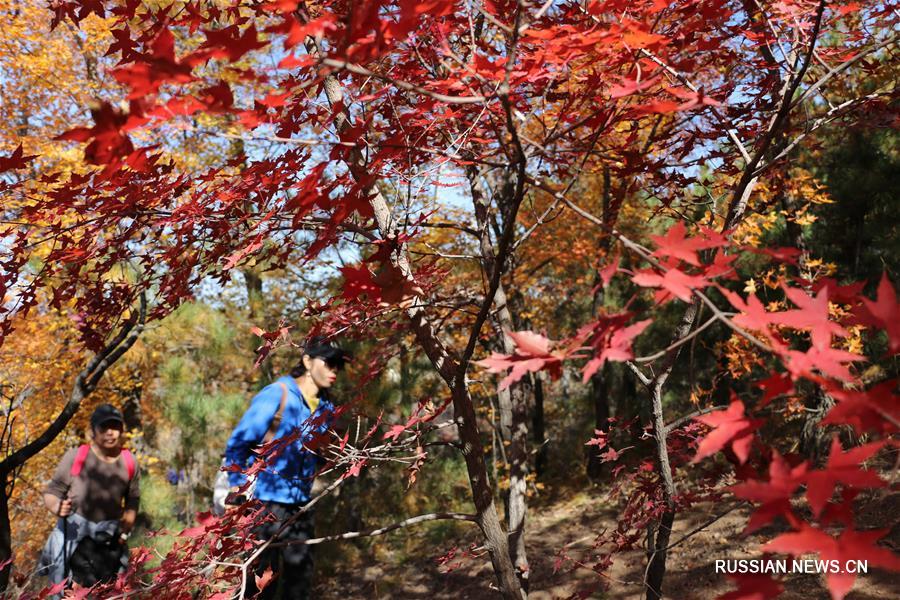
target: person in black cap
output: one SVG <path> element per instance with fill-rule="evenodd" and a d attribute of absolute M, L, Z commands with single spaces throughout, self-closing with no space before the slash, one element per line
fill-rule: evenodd
<path fill-rule="evenodd" d="M 281 588 L 284 599 L 301 600 L 309 598 L 313 566 L 311 548 L 305 544 L 289 543 L 313 538 L 313 512 L 302 508 L 310 501 L 315 474 L 324 461 L 313 448 L 332 424 L 334 409 L 327 392 L 350 357 L 349 353 L 323 338 L 313 337 L 305 345 L 301 360 L 290 372 L 258 393 L 230 437 L 225 452 L 225 469 L 230 467 L 229 480 L 233 492 L 225 504 L 240 504 L 249 495 L 262 502 L 271 518 L 255 529 L 255 536 L 261 540 L 270 540 L 278 534 L 278 541 L 287 543 L 263 551 L 256 565 L 257 574 L 271 568 L 275 577 L 259 594 L 252 576 L 248 578 L 245 597 L 275 598 L 276 591 Z M 255 460 L 254 449 L 274 439 L 282 438 L 296 432 L 300 432 L 299 438 L 290 443 L 259 472 L 252 485 L 241 471 Z"/>
<path fill-rule="evenodd" d="M 140 497 L 140 476 L 135 459 L 131 452 L 123 448 L 124 420 L 121 411 L 109 404 L 100 404 L 91 415 L 91 443 L 66 451 L 43 494 L 45 506 L 58 518 L 57 527 L 52 531 L 42 554 L 41 562 L 53 585 L 70 577 L 83 586 L 111 579 L 127 565 L 126 541 L 135 523 Z"/>

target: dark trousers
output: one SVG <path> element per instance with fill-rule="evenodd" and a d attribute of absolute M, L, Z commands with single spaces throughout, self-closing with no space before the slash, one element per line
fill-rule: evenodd
<path fill-rule="evenodd" d="M 260 556 L 255 567 L 256 574 L 261 575 L 268 569 L 273 570 L 274 578 L 262 591 L 259 598 L 263 600 L 273 600 L 279 596 L 284 600 L 305 600 L 310 597 L 313 571 L 313 563 L 312 548 L 305 544 L 292 544 L 288 542 L 313 538 L 314 521 L 312 511 L 299 514 L 300 506 L 265 502 L 268 513 L 275 519 L 262 524 L 254 530 L 254 536 L 260 540 L 273 539 L 273 543 L 286 542 L 287 544 L 267 548 Z M 254 578 L 250 577 L 244 598 L 251 598 L 258 592 Z M 276 534 L 289 519 L 291 521 L 275 539 Z"/>

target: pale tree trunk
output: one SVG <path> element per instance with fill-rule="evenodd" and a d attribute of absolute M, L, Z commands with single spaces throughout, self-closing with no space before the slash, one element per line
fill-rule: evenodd
<path fill-rule="evenodd" d="M 467 386 L 458 384 L 459 377 L 458 370 L 465 368 L 453 360 L 437 336 L 422 307 L 416 300 L 407 312 L 418 342 L 428 356 L 434 367 L 450 387 L 456 419 L 476 510 L 476 519 L 485 537 L 485 545 L 490 555 L 502 594 L 509 598 L 522 598 L 523 594 L 512 563 L 507 539 L 499 520 L 484 461 L 481 436 L 478 430 L 474 406 Z M 376 191 L 374 197 L 370 200 L 379 230 L 384 239 L 394 234 L 395 223 L 388 206 L 382 195 Z M 404 276 L 411 277 L 405 244 L 401 244 L 392 258 Z M 361 169 L 361 165 L 352 165 L 351 170 Z"/>
<path fill-rule="evenodd" d="M 771 116 L 766 132 L 757 140 L 752 156 L 748 156 L 747 150 L 741 145 L 741 151 L 748 159 L 741 176 L 731 195 L 722 231 L 729 231 L 739 224 L 745 214 L 750 197 L 759 179 L 761 165 L 769 166 L 764 162 L 781 137 L 790 117 L 794 96 L 800 86 L 811 63 L 825 8 L 825 1 L 819 2 L 811 36 L 811 41 L 802 58 L 788 60 L 797 68 L 784 77 L 777 109 Z M 674 504 L 671 500 L 675 492 L 671 469 L 668 463 L 667 434 L 661 400 L 664 386 L 680 351 L 680 347 L 668 352 L 661 372 L 652 378 L 637 373 L 651 393 L 659 472 L 662 481 L 666 509 L 657 523 L 655 535 L 651 536 L 653 542 L 648 548 L 649 560 L 645 581 L 647 600 L 656 600 L 660 598 L 665 571 L 668 540 L 675 517 Z M 689 334 L 699 314 L 700 300 L 696 297 L 683 315 L 672 342 L 679 341 Z M 779 64 L 764 45 L 761 50 L 773 73 L 779 73 Z M 757 12 L 756 7 L 746 3 L 745 7 L 752 21 Z M 715 249 L 706 257 L 710 262 L 714 257 Z"/>
<path fill-rule="evenodd" d="M 509 488 L 506 497 L 506 514 L 511 556 L 523 587 L 527 593 L 529 569 L 525 540 L 527 509 L 528 439 L 528 416 L 526 390 L 522 382 L 517 382 L 505 389 L 496 388 L 499 408 L 501 441 L 509 445 L 506 452 L 509 469 Z M 490 204 L 479 181 L 480 172 L 470 165 L 467 170 L 478 227 L 482 269 L 487 280 L 493 278 L 496 265 L 496 253 L 490 235 Z M 508 332 L 515 330 L 515 325 L 504 285 L 499 283 L 494 297 L 496 308 L 495 318 L 501 332 L 501 343 L 504 354 L 513 354 L 515 346 Z M 500 198 L 501 206 L 506 198 Z M 508 184 L 503 189 L 511 189 Z"/>
<path fill-rule="evenodd" d="M 524 594 L 510 556 L 508 540 L 499 519 L 487 474 L 480 433 L 477 426 L 475 410 L 465 378 L 466 362 L 460 364 L 450 356 L 427 316 L 419 298 L 412 298 L 406 314 L 418 343 L 436 370 L 449 387 L 460 437 L 462 452 L 466 465 L 476 511 L 476 520 L 485 538 L 485 546 L 490 556 L 500 592 L 506 598 L 522 599 Z M 398 226 L 384 197 L 376 186 L 372 186 L 370 202 L 379 233 L 383 239 L 390 239 L 399 233 Z M 359 149 L 354 149 L 347 163 L 353 177 L 359 182 L 368 178 L 367 165 Z M 390 260 L 403 276 L 412 279 L 406 243 L 399 243 Z M 340 84 L 334 76 L 326 76 L 323 89 L 331 106 L 343 105 L 343 92 Z M 346 110 L 334 120 L 338 132 L 346 129 L 348 121 Z M 307 38 L 306 47 L 311 56 L 319 56 L 319 50 L 314 40 Z M 484 302 L 492 303 L 493 298 L 488 297 Z"/>
<path fill-rule="evenodd" d="M 675 501 L 676 490 L 668 454 L 666 422 L 662 404 L 663 390 L 680 352 L 678 347 L 667 356 L 661 372 L 651 382 L 645 381 L 648 386 L 652 408 L 652 422 L 657 454 L 657 465 L 662 483 L 663 500 L 665 507 L 660 519 L 648 534 L 648 563 L 645 580 L 646 588 L 646 596 L 648 600 L 657 600 L 662 597 L 662 585 L 665 577 L 667 552 L 672 528 L 676 514 Z M 691 332 L 700 309 L 700 300 L 695 300 L 689 306 L 675 331 L 673 340 L 681 340 Z"/>

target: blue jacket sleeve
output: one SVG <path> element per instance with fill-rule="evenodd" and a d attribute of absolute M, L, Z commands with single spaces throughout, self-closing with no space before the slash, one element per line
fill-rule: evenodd
<path fill-rule="evenodd" d="M 281 398 L 280 387 L 274 384 L 268 386 L 259 392 L 253 399 L 250 406 L 234 430 L 226 445 L 224 462 L 226 466 L 235 465 L 245 468 L 250 458 L 253 448 L 261 442 L 269 428 L 280 403 Z M 246 477 L 243 473 L 235 472 L 228 472 L 229 486 L 240 486 L 246 482 Z"/>

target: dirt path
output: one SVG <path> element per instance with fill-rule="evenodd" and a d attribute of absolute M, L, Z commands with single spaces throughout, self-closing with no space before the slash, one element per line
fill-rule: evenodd
<path fill-rule="evenodd" d="M 596 533 L 615 526 L 615 510 L 602 504 L 601 498 L 583 494 L 545 506 L 538 506 L 531 512 L 528 545 L 532 571 L 530 578 L 530 600 L 564 599 L 580 592 L 586 597 L 622 600 L 642 597 L 641 579 L 644 562 L 640 551 L 621 555 L 603 577 L 586 567 L 574 568 L 570 562 L 554 573 L 554 566 L 561 551 L 578 558 L 592 545 Z M 458 567 L 448 573 L 438 567 L 436 557 L 446 549 L 422 545 L 410 560 L 396 561 L 387 555 L 375 565 L 341 565 L 335 574 L 318 578 L 315 597 L 324 600 L 390 599 L 397 598 L 444 600 L 494 598 L 499 597 L 491 590 L 492 572 L 486 557 L 462 558 Z M 748 508 L 737 508 L 671 550 L 663 596 L 679 600 L 710 600 L 734 588 L 726 576 L 715 572 L 714 560 L 760 557 L 755 548 L 778 532 L 771 529 L 746 537 L 740 535 L 748 515 Z M 869 498 L 856 515 L 860 527 L 892 528 L 882 543 L 896 551 L 900 550 L 900 493 L 885 492 Z M 871 568 L 869 573 L 859 577 L 847 600 L 880 600 L 900 598 L 900 576 Z M 785 592 L 779 597 L 788 600 L 830 598 L 821 576 L 813 574 L 789 574 L 784 577 Z M 672 537 L 674 543 L 687 533 L 700 528 L 728 506 L 699 505 L 691 512 L 679 516 Z M 463 549 L 477 540 L 473 532 L 456 541 Z"/>

